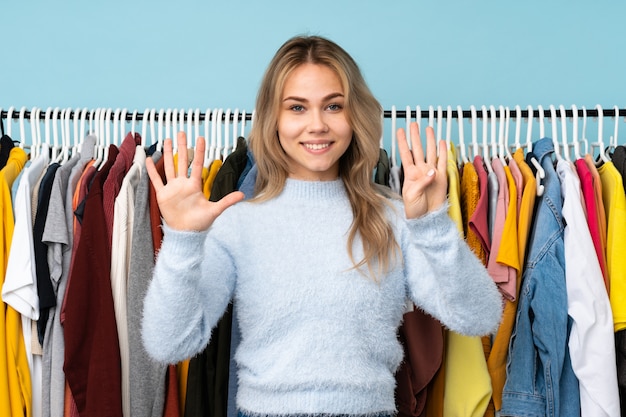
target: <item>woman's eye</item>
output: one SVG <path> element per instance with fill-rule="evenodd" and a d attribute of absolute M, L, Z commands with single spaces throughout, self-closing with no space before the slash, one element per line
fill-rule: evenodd
<path fill-rule="evenodd" d="M 328 109 L 332 111 L 337 111 L 341 109 L 342 107 L 338 104 L 330 104 L 329 106 L 328 104 Z"/>
<path fill-rule="evenodd" d="M 304 107 L 300 105 L 294 105 L 290 107 L 290 109 L 296 112 L 302 112 L 304 109 Z"/>

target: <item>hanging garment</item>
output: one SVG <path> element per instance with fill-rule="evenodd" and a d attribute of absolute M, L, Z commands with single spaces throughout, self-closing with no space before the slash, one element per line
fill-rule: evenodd
<path fill-rule="evenodd" d="M 74 236 L 73 229 L 74 218 L 72 201 L 75 189 L 86 165 L 92 160 L 94 153 L 95 137 L 87 136 L 83 141 L 81 153 L 75 156 L 79 160 L 74 164 L 74 157 L 60 168 L 60 172 L 56 176 L 51 193 L 47 219 L 42 239 L 48 246 L 48 258 L 50 274 L 56 298 L 54 307 L 50 309 L 50 315 L 44 338 L 42 365 L 43 396 L 42 417 L 63 416 L 65 391 L 65 375 L 63 371 L 64 351 L 64 338 L 60 315 L 68 277 Z"/>
<path fill-rule="evenodd" d="M 530 240 L 528 256 L 524 269 L 518 304 L 518 314 L 514 333 L 511 338 L 510 356 L 507 368 L 507 379 L 503 390 L 501 414 L 506 416 L 527 415 L 568 416 L 578 415 L 580 408 L 580 395 L 578 391 L 578 384 L 571 365 L 567 344 L 570 324 L 567 313 L 567 297 L 565 285 L 565 267 L 563 233 L 564 224 L 560 213 L 561 201 L 560 184 L 552 163 L 553 143 L 551 139 L 545 138 L 534 143 L 533 148 L 547 177 L 543 180 L 545 189 L 538 202 Z"/>
<path fill-rule="evenodd" d="M 478 174 L 480 195 L 478 202 L 469 220 L 469 226 L 478 238 L 485 254 L 485 259 L 489 258 L 491 243 L 491 235 L 489 231 L 489 211 L 490 199 L 489 192 L 490 192 L 488 176 L 484 164 L 483 159 L 480 155 L 476 155 L 473 162 L 476 173 Z"/>
<path fill-rule="evenodd" d="M 111 285 L 120 350 L 121 368 L 122 377 L 121 381 L 123 413 L 126 417 L 132 416 L 130 406 L 130 373 L 128 319 L 128 314 L 127 310 L 128 300 L 127 294 L 129 267 L 132 257 L 132 238 L 135 203 L 135 191 L 145 165 L 146 153 L 142 146 L 138 144 L 135 148 L 135 153 L 133 161 L 122 181 L 114 203 L 114 212 L 112 230 L 111 273 Z"/>
<path fill-rule="evenodd" d="M 14 146 L 13 140 L 7 135 L 3 133 L 0 139 L 0 169 L 4 168 L 8 161 L 11 151 Z"/>
<path fill-rule="evenodd" d="M 228 413 L 228 394 L 232 321 L 232 303 L 213 330 L 211 340 L 205 349 L 199 354 L 191 359 L 189 367 L 185 413 L 186 417 L 202 415 L 211 415 L 217 417 L 226 417 Z M 217 201 L 231 192 L 237 190 L 238 181 L 248 161 L 247 152 L 247 145 L 244 137 L 239 137 L 235 151 L 228 156 L 216 176 L 210 195 L 210 201 Z"/>
<path fill-rule="evenodd" d="M 445 368 L 443 395 L 443 402 L 440 415 L 445 416 L 454 416 L 461 415 L 471 417 L 483 416 L 487 407 L 491 393 L 491 387 L 486 363 L 480 337 L 469 337 L 447 330 L 444 337 L 445 348 L 443 361 Z M 455 223 L 460 236 L 463 236 L 464 226 L 462 196 L 466 197 L 470 194 L 469 190 L 463 191 L 456 162 L 456 156 L 452 146 L 448 152 L 447 166 L 449 215 Z M 473 165 L 469 164 L 472 176 L 475 180 L 475 192 L 474 205 L 478 200 L 477 178 Z M 432 409 L 429 407 L 427 416 L 432 417 Z M 432 403 L 429 398 L 427 407 Z M 472 384 L 467 384 L 468 380 L 472 380 Z"/>
<path fill-rule="evenodd" d="M 568 312 L 573 321 L 569 337 L 568 344 L 573 369 L 579 382 L 581 417 L 598 416 L 620 417 L 612 314 L 609 299 L 602 278 L 602 272 L 598 260 L 594 257 L 595 249 L 586 221 L 581 200 L 580 182 L 570 163 L 562 159 L 557 162 L 556 170 L 559 176 L 563 198 L 563 217 L 565 221 L 564 239 Z"/>
<path fill-rule="evenodd" d="M 31 416 L 31 399 L 28 391 L 22 389 L 30 386 L 30 377 L 25 352 L 24 341 L 19 322 L 12 318 L 19 315 L 11 306 L 3 303 L 0 309 L 0 415 L 7 416 Z M 11 191 L 15 180 L 21 172 L 29 157 L 20 147 L 16 147 L 11 150 L 6 166 L 0 170 L 0 208 L 2 216 L 0 220 L 0 243 L 2 247 L 0 251 L 0 281 L 4 282 L 14 230 L 14 217 L 12 195 Z M 17 351 L 21 351 L 25 353 L 18 362 L 12 361 Z M 6 320 L 11 317 L 11 321 Z"/>
<path fill-rule="evenodd" d="M 31 374 L 27 381 L 21 376 L 23 386 L 22 390 L 28 397 L 28 405 L 29 411 L 41 415 L 41 398 L 42 364 L 40 355 L 33 356 L 33 338 L 32 325 L 39 317 L 39 302 L 37 290 L 37 277 L 34 252 L 35 244 L 33 232 L 34 213 L 36 209 L 36 201 L 33 205 L 33 195 L 39 190 L 37 185 L 43 176 L 49 163 L 49 146 L 43 143 L 41 155 L 33 160 L 25 170 L 19 182 L 15 200 L 15 230 L 8 261 L 5 279 L 2 289 L 2 299 L 13 308 L 6 311 L 7 331 L 11 330 L 20 334 L 23 340 L 9 349 L 8 354 L 9 367 L 13 364 L 27 363 L 27 368 L 21 370 Z M 33 402 L 33 393 L 36 397 Z"/>
<path fill-rule="evenodd" d="M 128 316 L 129 352 L 130 396 L 131 416 L 144 417 L 162 417 L 165 403 L 166 366 L 153 360 L 146 352 L 141 339 L 141 319 L 143 312 L 143 302 L 152 274 L 155 253 L 150 218 L 149 196 L 150 180 L 143 166 L 136 191 L 131 250 L 133 255 L 130 261 L 128 283 Z M 161 159 L 161 152 L 155 152 L 151 157 L 156 163 Z"/>
<path fill-rule="evenodd" d="M 605 255 L 600 229 L 598 210 L 596 203 L 596 194 L 593 183 L 593 177 L 585 160 L 581 158 L 575 161 L 576 172 L 581 186 L 583 199 L 585 203 L 586 215 L 586 224 L 591 236 L 602 274 L 602 279 L 608 293 L 609 287 L 608 276 L 606 268 L 606 264 Z"/>
<path fill-rule="evenodd" d="M 110 276 L 111 255 L 103 203 L 103 186 L 119 152 L 115 145 L 110 145 L 107 159 L 94 177 L 85 202 L 82 229 L 70 271 L 70 277 L 67 289 L 64 310 L 65 359 L 64 366 L 67 380 L 78 411 L 81 415 L 88 412 L 91 416 L 122 417 L 120 354 L 111 289 Z"/>

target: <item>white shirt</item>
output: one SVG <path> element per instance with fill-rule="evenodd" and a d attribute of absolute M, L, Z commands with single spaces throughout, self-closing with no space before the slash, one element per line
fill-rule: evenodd
<path fill-rule="evenodd" d="M 581 417 L 600 416 L 620 417 L 620 414 L 612 313 L 603 278 L 581 202 L 580 182 L 570 163 L 564 160 L 559 160 L 556 169 L 560 180 L 563 199 L 562 213 L 566 223 L 564 231 L 566 282 L 568 301 L 568 314 L 573 320 L 568 344 L 573 369 L 579 381 L 581 406 Z"/>

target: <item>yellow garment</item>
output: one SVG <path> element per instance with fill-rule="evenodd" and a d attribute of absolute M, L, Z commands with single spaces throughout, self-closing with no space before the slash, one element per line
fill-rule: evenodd
<path fill-rule="evenodd" d="M 222 160 L 216 159 L 210 164 L 208 175 L 206 179 L 203 183 L 203 193 L 208 200 L 210 197 L 211 189 L 215 178 L 218 172 L 222 165 Z"/>
<path fill-rule="evenodd" d="M 444 405 L 443 410 L 443 415 L 452 417 L 459 416 L 483 416 L 491 396 L 491 384 L 480 337 L 467 337 L 451 331 L 446 331 L 446 338 L 444 363 L 446 364 Z M 448 187 L 449 214 L 456 225 L 462 237 L 464 232 L 461 201 L 461 184 L 455 156 L 453 151 L 449 150 L 447 167 Z"/>
<path fill-rule="evenodd" d="M 30 373 L 23 337 L 20 314 L 10 306 L 2 303 L 0 322 L 0 333 L 2 340 L 0 340 L 0 416 L 23 416 L 30 417 L 32 413 L 32 393 Z M 23 168 L 28 158 L 24 150 L 15 146 L 11 151 L 6 165 L 0 172 L 0 208 L 1 212 L 0 233 L 2 245 L 0 252 L 0 287 L 4 282 L 9 254 L 14 228 L 14 216 L 12 208 L 12 187 L 15 180 Z"/>
<path fill-rule="evenodd" d="M 485 266 L 487 263 L 487 257 L 479 238 L 473 230 L 469 226 L 469 221 L 477 207 L 480 196 L 480 187 L 478 174 L 472 162 L 466 162 L 463 167 L 463 172 L 461 180 L 461 198 L 463 221 L 463 228 L 467 244 L 481 261 Z"/>
<path fill-rule="evenodd" d="M 626 195 L 623 188 L 623 181 L 619 172 L 610 160 L 597 169 L 602 183 L 603 200 L 607 221 L 607 272 L 609 277 L 610 287 L 609 297 L 613 313 L 614 327 L 615 332 L 626 329 L 626 256 L 626 235 L 624 231 L 626 227 Z"/>
<path fill-rule="evenodd" d="M 519 283 L 521 276 L 521 265 L 518 241 L 517 187 L 509 166 L 504 166 L 510 197 L 499 250 L 496 258 L 498 262 L 515 269 L 516 273 L 516 288 L 513 301 L 505 298 L 505 306 L 501 322 L 493 341 L 487 362 L 493 391 L 493 408 L 498 411 L 501 407 L 502 391 L 506 377 L 506 366 L 509 342 L 515 323 Z M 493 410 L 489 415 L 494 415 Z"/>

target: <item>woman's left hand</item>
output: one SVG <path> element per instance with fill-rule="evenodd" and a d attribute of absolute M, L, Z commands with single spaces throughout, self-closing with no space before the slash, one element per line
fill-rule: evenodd
<path fill-rule="evenodd" d="M 439 158 L 437 154 L 437 149 L 434 131 L 431 126 L 426 128 L 426 157 L 424 153 L 417 122 L 412 122 L 410 126 L 411 142 L 411 149 L 409 149 L 404 129 L 400 128 L 397 132 L 398 146 L 404 172 L 404 181 L 402 189 L 402 196 L 407 218 L 416 218 L 441 207 L 447 197 L 447 176 L 446 172 L 447 158 L 447 151 L 446 142 L 442 140 L 439 143 Z"/>

